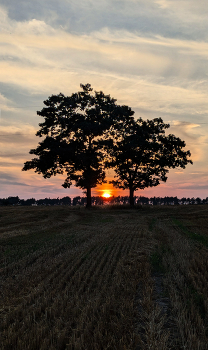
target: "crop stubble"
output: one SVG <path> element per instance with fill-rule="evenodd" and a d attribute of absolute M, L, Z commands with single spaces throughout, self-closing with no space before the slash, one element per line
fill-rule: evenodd
<path fill-rule="evenodd" d="M 88 211 L 83 208 L 77 209 L 66 207 L 32 207 L 28 208 L 16 207 L 1 208 L 0 220 L 1 260 L 1 349 L 9 350 L 80 349 L 86 350 L 119 349 L 207 349 L 207 263 L 207 247 L 191 238 L 184 229 L 191 230 L 192 225 L 206 237 L 207 211 L 205 206 L 194 207 L 195 215 L 192 208 L 148 208 L 136 210 L 115 210 L 109 207 Z M 197 225 L 199 216 L 201 232 Z M 180 220 L 182 226 L 174 224 Z"/>

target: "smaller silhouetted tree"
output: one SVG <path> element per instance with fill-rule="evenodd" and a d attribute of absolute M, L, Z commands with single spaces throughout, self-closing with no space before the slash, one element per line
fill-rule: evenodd
<path fill-rule="evenodd" d="M 159 185 L 161 181 L 166 181 L 169 170 L 171 168 L 179 167 L 184 168 L 188 163 L 192 163 L 192 161 L 188 159 L 190 155 L 190 151 L 184 151 L 185 143 L 184 141 L 172 134 L 165 136 L 165 130 L 169 128 L 169 125 L 164 123 L 162 119 L 160 118 L 145 121 L 140 118 L 136 121 L 127 122 L 124 128 L 119 128 L 109 151 L 111 159 L 107 165 L 113 167 L 115 174 L 115 180 L 110 181 L 115 187 L 123 189 L 129 189 L 130 195 L 130 205 L 134 206 L 134 192 L 138 189 L 142 189 Z"/>
<path fill-rule="evenodd" d="M 20 198 L 18 196 L 12 197 L 14 196 L 8 196 L 10 197 L 1 199 L 1 201 L 2 205 L 6 206 L 11 205 L 16 205 L 20 203 Z"/>
<path fill-rule="evenodd" d="M 64 197 L 60 199 L 60 203 L 66 205 L 71 205 L 71 198 L 67 196 L 65 197 Z"/>
<path fill-rule="evenodd" d="M 197 197 L 196 200 L 196 202 L 198 205 L 202 203 L 202 202 L 201 198 Z"/>
<path fill-rule="evenodd" d="M 81 197 L 79 196 L 77 196 L 73 198 L 72 202 L 73 206 L 80 205 L 81 205 Z"/>
<path fill-rule="evenodd" d="M 20 205 L 27 206 L 31 206 L 31 205 L 36 203 L 36 202 L 35 198 L 31 198 L 29 199 L 23 200 L 25 199 L 21 200 L 20 201 Z"/>

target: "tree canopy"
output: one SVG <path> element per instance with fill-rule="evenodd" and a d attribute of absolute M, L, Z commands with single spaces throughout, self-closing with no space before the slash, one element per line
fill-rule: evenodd
<path fill-rule="evenodd" d="M 110 132 L 113 136 L 115 127 L 123 124 L 124 119 L 131 119 L 134 112 L 127 106 L 120 106 L 116 104 L 116 100 L 105 94 L 101 91 L 92 93 L 91 84 L 81 85 L 82 91 L 74 93 L 70 96 L 66 96 L 61 93 L 58 95 L 52 95 L 44 102 L 45 106 L 42 110 L 37 112 L 38 115 L 44 118 L 44 122 L 39 124 L 40 128 L 36 135 L 44 139 L 38 144 L 37 148 L 30 151 L 30 154 L 34 154 L 36 157 L 29 161 L 25 162 L 23 170 L 34 169 L 37 173 L 42 174 L 44 178 L 49 178 L 53 175 L 60 174 L 66 174 L 65 180 L 62 186 L 66 188 L 71 186 L 74 181 L 76 186 L 81 188 L 87 191 L 87 206 L 91 207 L 91 189 L 105 181 L 105 169 L 104 162 L 106 150 L 105 145 L 108 139 Z"/>
<path fill-rule="evenodd" d="M 91 189 L 105 182 L 105 168 L 109 167 L 114 169 L 115 177 L 111 182 L 116 187 L 130 190 L 130 205 L 134 204 L 134 191 L 159 185 L 161 181 L 165 181 L 170 168 L 180 167 L 184 168 L 189 163 L 193 162 L 189 159 L 191 151 L 185 151 L 185 142 L 173 134 L 165 135 L 165 131 L 170 127 L 160 118 L 145 121 L 141 119 L 135 120 L 133 116 L 133 112 L 130 107 L 117 105 L 115 100 L 101 91 L 92 93 L 91 84 L 81 85 L 82 90 L 67 97 L 61 93 L 57 95 L 52 95 L 44 102 L 45 107 L 36 113 L 45 120 L 39 124 L 40 128 L 36 135 L 43 139 L 38 145 L 36 149 L 31 149 L 30 154 L 36 155 L 33 159 L 25 162 L 23 170 L 33 169 L 45 178 L 49 178 L 54 175 L 65 174 L 65 179 L 62 187 L 69 188 L 74 182 L 77 187 L 86 190 L 87 198 L 87 207 L 91 207 Z"/>
<path fill-rule="evenodd" d="M 169 125 L 164 123 L 161 118 L 157 118 L 145 121 L 140 118 L 136 121 L 127 124 L 125 129 L 118 129 L 116 137 L 110 149 L 110 159 L 108 166 L 113 167 L 115 172 L 115 179 L 110 182 L 116 187 L 123 189 L 129 189 L 130 193 L 130 204 L 134 206 L 134 191 L 148 187 L 151 187 L 159 185 L 161 181 L 166 181 L 169 170 L 171 168 L 179 167 L 184 168 L 187 164 L 193 162 L 189 159 L 190 151 L 184 151 L 185 143 L 184 141 L 172 134 L 165 136 L 165 130 L 169 128 Z"/>

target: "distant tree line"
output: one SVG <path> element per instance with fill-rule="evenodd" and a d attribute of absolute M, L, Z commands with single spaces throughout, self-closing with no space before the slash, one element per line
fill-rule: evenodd
<path fill-rule="evenodd" d="M 87 202 L 87 198 L 85 197 L 77 196 L 72 199 L 68 196 L 61 198 L 52 198 L 54 199 L 48 198 L 40 199 L 36 200 L 35 198 L 25 199 L 27 200 L 21 199 L 17 196 L 14 197 L 10 196 L 6 198 L 0 198 L 0 206 L 9 206 L 13 205 L 24 206 L 52 206 L 57 205 L 80 206 L 86 206 Z M 138 196 L 134 196 L 134 204 L 137 205 L 193 205 L 208 204 L 208 196 L 204 199 L 198 198 L 200 197 L 194 198 L 184 197 L 180 199 L 176 197 L 167 197 L 169 196 L 161 197 L 152 197 Z M 130 200 L 129 196 L 121 196 L 113 197 L 107 200 L 100 196 L 92 196 L 92 206 L 98 205 L 113 204 L 122 205 L 126 204 L 130 204 Z"/>

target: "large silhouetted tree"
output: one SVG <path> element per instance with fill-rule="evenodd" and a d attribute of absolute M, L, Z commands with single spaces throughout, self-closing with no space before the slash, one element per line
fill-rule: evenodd
<path fill-rule="evenodd" d="M 166 181 L 169 170 L 171 168 L 179 167 L 184 168 L 187 164 L 193 162 L 189 159 L 190 151 L 184 151 L 185 143 L 184 141 L 172 134 L 165 136 L 165 130 L 169 128 L 169 125 L 164 123 L 162 119 L 160 118 L 145 121 L 140 118 L 136 121 L 131 121 L 131 123 L 127 123 L 125 128 L 118 129 L 117 134 L 111 147 L 109 153 L 111 158 L 108 164 L 109 166 L 114 167 L 115 175 L 115 180 L 110 181 L 115 187 L 123 189 L 129 189 L 130 193 L 130 205 L 134 206 L 134 191 L 145 188 L 159 185 L 161 181 Z"/>
<path fill-rule="evenodd" d="M 67 174 L 65 180 L 62 186 L 68 189 L 74 181 L 76 186 L 86 190 L 87 196 L 87 207 L 91 207 L 91 189 L 97 185 L 105 182 L 105 170 L 104 166 L 105 152 L 105 146 L 109 136 L 114 134 L 114 127 L 117 125 L 122 125 L 125 119 L 131 119 L 134 113 L 128 106 L 117 106 L 116 100 L 107 95 L 102 92 L 92 92 L 91 84 L 81 85 L 82 91 L 75 93 L 68 97 L 62 94 L 50 96 L 44 103 L 46 107 L 36 113 L 45 119 L 44 122 L 39 124 L 40 128 L 36 135 L 44 138 L 38 145 L 36 149 L 32 149 L 29 153 L 37 156 L 30 161 L 25 162 L 23 170 L 34 169 L 37 173 L 42 174 L 44 178 L 49 178 L 53 175 L 60 174 Z"/>

